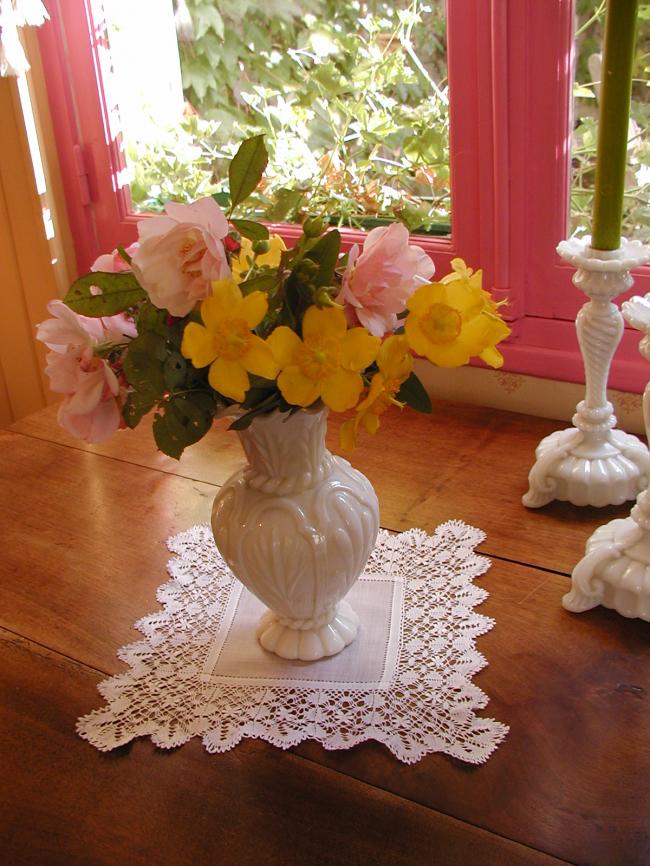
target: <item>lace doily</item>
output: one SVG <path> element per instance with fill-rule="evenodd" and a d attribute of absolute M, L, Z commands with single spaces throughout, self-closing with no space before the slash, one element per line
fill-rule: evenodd
<path fill-rule="evenodd" d="M 506 725 L 475 714 L 489 699 L 470 679 L 488 663 L 475 647 L 475 638 L 491 629 L 495 621 L 473 611 L 489 594 L 472 582 L 489 568 L 489 560 L 473 551 L 485 534 L 456 520 L 440 526 L 431 537 L 417 528 L 394 536 L 382 530 L 364 573 L 348 597 L 362 619 L 357 641 L 337 656 L 314 663 L 286 662 L 259 649 L 252 626 L 260 605 L 234 577 L 218 553 L 208 526 L 196 526 L 167 541 L 174 556 L 167 565 L 172 580 L 159 588 L 157 596 L 164 609 L 135 623 L 146 639 L 122 648 L 117 654 L 130 669 L 101 683 L 98 688 L 108 705 L 78 720 L 77 732 L 100 750 L 111 750 L 145 734 L 159 747 L 172 748 L 200 735 L 208 752 L 223 752 L 236 746 L 244 737 L 258 737 L 285 749 L 312 738 L 328 749 L 345 749 L 370 738 L 385 744 L 402 762 L 411 763 L 436 750 L 472 763 L 484 762 L 509 731 Z"/>

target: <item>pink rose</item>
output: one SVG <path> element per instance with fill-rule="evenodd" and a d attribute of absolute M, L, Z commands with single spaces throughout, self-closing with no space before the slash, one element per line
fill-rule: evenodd
<path fill-rule="evenodd" d="M 52 391 L 66 395 L 58 410 L 58 420 L 62 427 L 75 437 L 91 442 L 100 442 L 110 437 L 122 424 L 121 409 L 126 398 L 126 387 L 120 383 L 114 371 L 105 359 L 95 356 L 93 349 L 97 343 L 119 343 L 136 335 L 134 324 L 122 314 L 106 318 L 91 318 L 77 315 L 59 300 L 48 303 L 48 311 L 55 317 L 37 325 L 37 338 L 48 346 L 51 351 L 47 355 L 45 371 L 49 378 Z"/>
<path fill-rule="evenodd" d="M 205 197 L 190 205 L 171 203 L 166 204 L 166 215 L 149 218 L 138 223 L 139 246 L 133 257 L 132 267 L 134 273 L 156 307 L 167 309 L 171 315 L 182 317 L 191 311 L 198 302 L 210 294 L 212 281 L 226 278 L 231 274 L 223 242 L 228 232 L 228 223 L 220 208 L 211 197 Z"/>
<path fill-rule="evenodd" d="M 350 324 L 362 324 L 372 335 L 381 336 L 396 329 L 398 323 L 397 314 L 404 310 L 408 299 L 417 287 L 430 281 L 435 271 L 434 263 L 421 248 L 409 244 L 409 232 L 403 224 L 394 222 L 391 226 L 372 229 L 366 237 L 363 249 L 359 255 L 359 245 L 354 245 L 350 251 L 347 267 L 343 275 L 342 288 L 336 301 L 344 304 Z"/>
<path fill-rule="evenodd" d="M 94 272 L 115 273 L 119 273 L 132 270 L 130 266 L 116 249 L 112 253 L 100 255 L 89 269 Z M 137 241 L 125 249 L 126 253 L 132 258 L 139 245 Z"/>

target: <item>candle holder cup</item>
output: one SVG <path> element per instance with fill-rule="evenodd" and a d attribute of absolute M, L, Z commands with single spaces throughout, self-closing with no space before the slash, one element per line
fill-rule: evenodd
<path fill-rule="evenodd" d="M 562 598 L 563 607 L 572 612 L 582 612 L 599 605 L 614 609 L 624 616 L 650 621 L 650 483 L 639 495 L 629 517 L 624 519 L 615 519 L 597 529 L 587 541 L 585 555 L 573 570 L 571 591 Z M 650 361 L 650 293 L 644 297 L 636 296 L 622 305 L 624 318 L 633 326 L 645 333 L 640 345 L 640 353 Z M 646 435 L 650 435 L 650 382 L 644 390 L 643 406 Z"/>
<path fill-rule="evenodd" d="M 613 406 L 607 399 L 607 382 L 612 358 L 622 336 L 624 324 L 620 310 L 612 302 L 613 298 L 629 289 L 634 284 L 629 270 L 650 261 L 650 247 L 623 239 L 619 248 L 611 251 L 594 250 L 590 245 L 590 237 L 560 242 L 557 253 L 578 268 L 572 282 L 590 298 L 579 312 L 576 321 L 576 330 L 584 364 L 586 389 L 585 398 L 577 405 L 572 428 L 558 431 L 544 438 L 536 449 L 536 461 L 529 474 L 529 488 L 521 501 L 529 508 L 541 507 L 554 500 L 567 501 L 579 506 L 588 505 L 599 507 L 621 504 L 634 498 L 647 485 L 650 474 L 650 456 L 647 448 L 637 437 L 617 429 Z"/>

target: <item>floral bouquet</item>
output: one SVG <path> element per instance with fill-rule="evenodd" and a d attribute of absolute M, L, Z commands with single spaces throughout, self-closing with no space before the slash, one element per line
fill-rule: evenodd
<path fill-rule="evenodd" d="M 37 337 L 49 347 L 46 370 L 53 391 L 64 395 L 57 419 L 71 435 L 93 442 L 103 441 L 120 427 L 134 427 L 153 409 L 153 433 L 158 449 L 175 458 L 207 433 L 215 417 L 235 416 L 230 428 L 242 430 L 258 415 L 276 410 L 289 413 L 321 403 L 336 412 L 355 411 L 341 427 L 341 446 L 353 448 L 360 428 L 375 434 L 381 414 L 392 405 L 431 412 L 429 397 L 413 370 L 414 353 L 443 368 L 465 365 L 473 355 L 498 368 L 504 360 L 495 346 L 510 333 L 490 295 L 481 288 L 481 271 L 474 272 L 460 259 L 452 260 L 452 273 L 433 283 L 434 265 L 424 251 L 409 242 L 408 230 L 400 223 L 370 231 L 361 250 L 357 245 L 342 256 L 340 234 L 315 216 L 304 220 L 302 235 L 290 250 L 261 223 L 233 218 L 234 209 L 257 187 L 268 161 L 262 135 L 244 141 L 228 168 L 231 204 L 227 217 L 210 196 L 189 205 L 168 203 L 165 215 L 145 218 L 138 223 L 139 242 L 98 258 L 89 274 L 75 281 L 64 300 L 47 305 L 53 317 L 38 326 Z"/>

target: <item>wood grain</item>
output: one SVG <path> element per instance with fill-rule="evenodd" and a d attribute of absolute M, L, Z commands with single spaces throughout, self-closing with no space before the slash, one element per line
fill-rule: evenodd
<path fill-rule="evenodd" d="M 572 862 L 624 866 L 646 866 L 650 861 L 650 800 L 646 781 L 650 776 L 650 745 L 647 738 L 650 707 L 650 625 L 639 621 L 630 621 L 602 608 L 579 616 L 567 613 L 559 604 L 568 582 L 561 576 L 536 572 L 541 581 L 533 587 L 529 568 L 498 562 L 479 582 L 489 590 L 490 598 L 477 610 L 496 619 L 495 628 L 476 643 L 490 665 L 473 680 L 491 699 L 483 714 L 509 724 L 509 736 L 483 767 L 472 767 L 434 754 L 410 768 L 397 764 L 378 744 L 364 744 L 348 753 L 325 751 L 313 743 L 299 746 L 299 753 L 361 779 Z"/>
<path fill-rule="evenodd" d="M 0 453 L 11 457 L 0 461 L 0 537 L 3 541 L 3 555 L 0 561 L 0 624 L 102 671 L 114 671 L 116 647 L 142 637 L 131 626 L 144 614 L 156 608 L 155 589 L 165 581 L 169 553 L 164 540 L 190 526 L 209 519 L 215 488 L 206 484 L 9 433 L 0 433 Z"/>
<path fill-rule="evenodd" d="M 220 756 L 208 756 L 197 740 L 167 754 L 142 741 L 107 755 L 99 753 L 74 734 L 74 718 L 96 700 L 94 672 L 5 633 L 0 635 L 0 664 L 3 785 L 0 790 L 0 830 L 5 866 L 186 866 L 217 863 L 226 866 L 303 866 L 307 864 L 365 866 L 415 866 L 437 862 L 455 866 L 480 862 L 484 866 L 552 866 L 560 861 L 385 792 L 254 740 Z"/>
<path fill-rule="evenodd" d="M 12 787 L 21 792 L 18 802 L 38 830 L 32 843 L 43 846 L 29 863 L 146 862 L 156 821 L 175 832 L 195 857 L 200 848 L 190 829 L 176 824 L 209 814 L 199 830 L 221 831 L 217 817 L 231 795 L 248 814 L 238 817 L 228 841 L 238 863 L 249 863 L 258 820 L 269 863 L 401 862 L 390 842 L 403 839 L 400 821 L 416 837 L 404 848 L 413 863 L 537 863 L 538 851 L 563 861 L 610 866 L 646 866 L 650 861 L 650 747 L 646 736 L 650 687 L 650 625 L 600 609 L 576 617 L 559 605 L 572 566 L 582 554 L 586 537 L 601 523 L 630 509 L 581 510 L 559 502 L 533 513 L 519 504 L 535 444 L 555 423 L 492 410 L 441 404 L 432 418 L 387 416 L 383 431 L 353 455 L 353 462 L 373 480 L 382 504 L 382 524 L 394 530 L 417 524 L 431 531 L 442 519 L 461 518 L 488 531 L 482 551 L 493 555 L 493 566 L 480 580 L 491 595 L 479 611 L 496 619 L 496 627 L 477 642 L 490 664 L 475 680 L 491 699 L 484 713 L 511 725 L 510 735 L 483 767 L 472 767 L 436 754 L 411 767 L 400 764 L 381 746 L 369 742 L 347 752 L 327 752 L 313 743 L 302 744 L 292 756 L 250 741 L 227 755 L 209 758 L 195 741 L 165 756 L 144 742 L 111 756 L 99 756 L 71 733 L 74 717 L 102 704 L 93 687 L 99 673 L 122 670 L 115 649 L 139 637 L 131 624 L 156 609 L 155 590 L 165 580 L 166 537 L 208 518 L 214 491 L 242 459 L 236 437 L 217 428 L 179 464 L 155 452 L 145 428 L 93 447 L 72 443 L 56 427 L 49 409 L 0 434 L 0 625 L 33 641 L 21 647 L 21 666 L 4 666 L 10 681 L 7 707 L 29 707 L 9 712 Z M 64 819 L 74 796 L 93 805 L 85 828 L 97 837 L 97 860 L 85 860 L 73 829 L 79 816 Z M 143 839 L 119 799 L 119 790 L 140 797 L 154 801 L 154 814 Z M 22 729 L 56 740 L 47 770 L 47 749 L 19 762 Z M 299 843 L 276 815 L 274 799 L 292 807 L 307 829 Z M 64 800 L 60 810 L 32 787 L 35 777 Z M 324 825 L 338 842 L 332 855 L 311 802 L 327 812 Z M 425 847 L 444 839 L 450 853 L 437 862 Z M 13 813 L 7 834 L 25 844 L 26 833 Z M 70 797 L 61 793 L 67 760 L 74 771 Z M 281 843 L 264 823 L 268 815 L 284 835 Z M 345 811 L 342 828 L 332 830 L 335 813 Z M 286 840 L 304 860 L 290 861 Z M 68 857 L 56 860 L 59 841 Z M 63 685 L 51 670 L 65 671 Z M 382 810 L 396 810 L 392 824 Z M 136 854 L 124 860 L 130 842 Z"/>
<path fill-rule="evenodd" d="M 527 510 L 520 505 L 539 440 L 563 423 L 493 409 L 436 401 L 432 417 L 410 412 L 385 413 L 380 432 L 374 437 L 367 436 L 349 458 L 371 480 L 380 499 L 382 526 L 397 531 L 416 526 L 431 532 L 441 521 L 456 518 L 481 527 L 488 535 L 482 551 L 495 556 L 569 574 L 584 552 L 585 542 L 597 524 L 629 513 L 629 505 L 602 509 L 580 508 L 564 503 L 552 503 L 541 510 Z M 226 421 L 219 421 L 205 438 L 176 462 L 156 451 L 147 420 L 136 431 L 123 431 L 102 445 L 86 445 L 70 438 L 54 421 L 55 412 L 50 407 L 15 424 L 11 430 L 74 448 L 210 483 L 222 484 L 242 463 L 243 455 L 236 436 L 227 431 Z M 331 415 L 328 442 L 337 453 L 340 417 Z"/>

